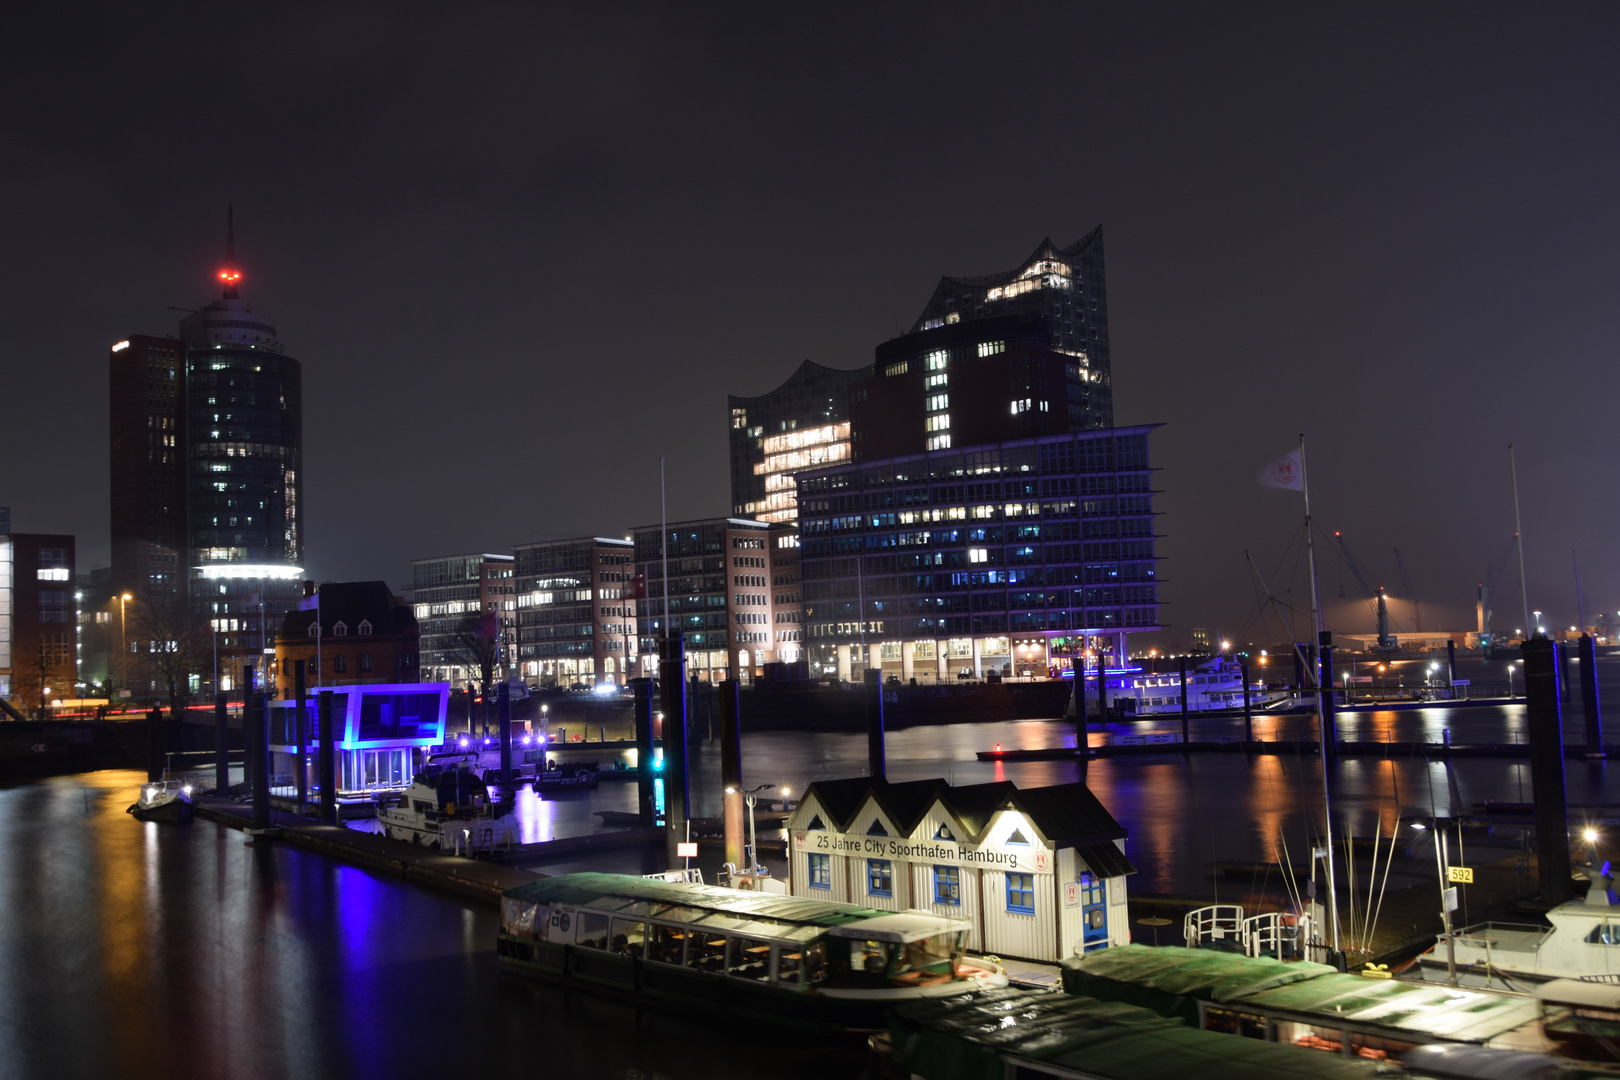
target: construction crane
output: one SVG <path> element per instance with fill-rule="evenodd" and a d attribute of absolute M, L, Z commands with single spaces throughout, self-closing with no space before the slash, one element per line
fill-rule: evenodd
<path fill-rule="evenodd" d="M 1382 651 L 1394 651 L 1399 647 L 1389 633 L 1389 623 L 1386 597 L 1383 587 L 1375 589 L 1369 584 L 1351 552 L 1341 532 L 1335 531 L 1334 535 L 1343 558 L 1363 591 L 1376 616 L 1377 636 L 1376 649 Z"/>
<path fill-rule="evenodd" d="M 1399 548 L 1394 547 L 1394 556 L 1404 597 L 1413 605 L 1416 632 L 1421 634 L 1423 630 L 1423 624 L 1421 614 L 1421 608 L 1406 572 Z"/>

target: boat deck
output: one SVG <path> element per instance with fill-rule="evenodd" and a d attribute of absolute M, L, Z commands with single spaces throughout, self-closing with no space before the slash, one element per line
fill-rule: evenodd
<path fill-rule="evenodd" d="M 1484 951 L 1487 947 L 1496 952 L 1534 953 L 1552 932 L 1551 928 L 1524 924 L 1510 924 L 1486 923 L 1481 925 L 1465 928 L 1457 932 L 1455 939 L 1458 946 L 1468 946 Z"/>

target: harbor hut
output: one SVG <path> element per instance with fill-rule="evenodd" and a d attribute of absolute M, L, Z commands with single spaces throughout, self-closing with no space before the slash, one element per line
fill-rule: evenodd
<path fill-rule="evenodd" d="M 1052 961 L 1129 942 L 1126 877 L 1136 871 L 1123 852 L 1127 834 L 1082 782 L 1023 790 L 1008 782 L 953 787 L 941 778 L 899 783 L 861 777 L 812 783 L 789 817 L 791 893 L 798 896 L 848 902 L 890 910 L 922 910 L 968 922 L 970 950 L 1031 960 Z"/>
<path fill-rule="evenodd" d="M 319 743 L 319 698 L 324 689 L 331 689 L 337 789 L 341 794 L 405 788 L 424 764 L 430 751 L 445 741 L 450 683 L 432 683 L 364 684 L 310 689 L 306 696 L 306 769 L 312 784 L 317 778 Z M 297 747 L 296 700 L 279 700 L 269 703 L 271 774 L 290 778 L 294 772 Z"/>

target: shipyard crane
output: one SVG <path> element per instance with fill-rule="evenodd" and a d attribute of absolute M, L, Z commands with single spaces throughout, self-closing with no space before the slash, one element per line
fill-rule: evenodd
<path fill-rule="evenodd" d="M 1484 580 L 1479 585 L 1477 604 L 1479 632 L 1486 640 L 1490 641 L 1492 607 L 1496 592 L 1496 585 L 1503 568 L 1508 565 L 1514 553 L 1519 537 L 1515 534 L 1510 536 L 1504 550 L 1494 561 L 1487 564 Z"/>
<path fill-rule="evenodd" d="M 1413 606 L 1416 631 L 1421 634 L 1423 630 L 1421 608 L 1406 572 L 1399 548 L 1394 547 L 1394 556 L 1403 593 L 1405 597 Z"/>
<path fill-rule="evenodd" d="M 1340 532 L 1335 531 L 1334 536 L 1338 544 L 1341 554 L 1364 593 L 1376 616 L 1377 636 L 1376 650 L 1393 651 L 1399 647 L 1389 633 L 1389 624 L 1386 598 L 1382 586 L 1375 590 L 1370 586 Z"/>

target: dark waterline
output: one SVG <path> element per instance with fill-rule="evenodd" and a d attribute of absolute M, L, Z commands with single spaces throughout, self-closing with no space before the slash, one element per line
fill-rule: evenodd
<path fill-rule="evenodd" d="M 204 821 L 172 826 L 136 822 L 124 812 L 142 776 L 121 770 L 54 779 L 0 791 L 0 812 L 8 822 L 0 905 L 0 1077 L 401 1077 L 478 1075 L 490 1069 L 557 1077 L 672 1078 L 857 1075 L 864 1059 L 858 1045 L 799 1039 L 766 1029 L 683 1022 L 583 995 L 575 995 L 502 973 L 493 950 L 496 911 L 279 844 L 245 845 L 242 834 Z"/>

